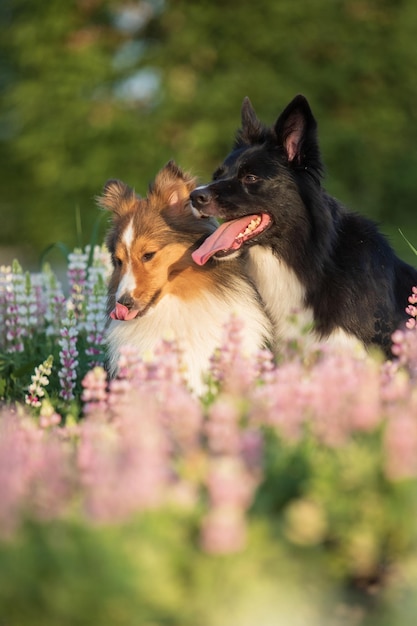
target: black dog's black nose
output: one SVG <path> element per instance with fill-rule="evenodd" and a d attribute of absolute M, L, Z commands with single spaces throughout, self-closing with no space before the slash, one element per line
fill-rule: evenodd
<path fill-rule="evenodd" d="M 203 208 L 209 203 L 211 198 L 209 190 L 205 187 L 200 187 L 202 188 L 197 188 L 191 192 L 190 197 L 193 206 L 198 209 Z"/>

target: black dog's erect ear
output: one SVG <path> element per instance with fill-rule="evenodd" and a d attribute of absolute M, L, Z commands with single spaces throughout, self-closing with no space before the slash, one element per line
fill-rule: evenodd
<path fill-rule="evenodd" d="M 289 161 L 301 164 L 306 160 L 315 159 L 319 159 L 319 153 L 317 139 L 317 124 L 311 110 L 307 100 L 303 95 L 297 95 L 288 105 L 279 117 L 274 128 L 279 145 L 283 147 Z"/>
<path fill-rule="evenodd" d="M 242 104 L 241 113 L 241 129 L 238 131 L 236 139 L 236 147 L 248 144 L 261 143 L 265 137 L 265 126 L 260 121 L 257 116 L 249 98 L 245 97 Z"/>

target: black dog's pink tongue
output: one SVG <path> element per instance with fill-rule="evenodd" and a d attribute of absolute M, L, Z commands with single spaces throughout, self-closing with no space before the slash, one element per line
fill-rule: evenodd
<path fill-rule="evenodd" d="M 218 227 L 215 232 L 206 239 L 199 248 L 192 253 L 192 257 L 195 263 L 199 265 L 203 265 L 217 252 L 225 250 L 235 250 L 239 249 L 243 242 L 236 239 L 239 234 L 245 231 L 248 226 L 256 216 L 254 215 L 249 215 L 238 219 L 225 222 Z"/>

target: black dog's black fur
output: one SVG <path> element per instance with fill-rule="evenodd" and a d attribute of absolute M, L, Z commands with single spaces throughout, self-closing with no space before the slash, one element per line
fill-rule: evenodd
<path fill-rule="evenodd" d="M 272 224 L 262 232 L 246 241 L 241 248 L 257 245 L 267 248 L 292 270 L 303 287 L 305 295 L 304 305 L 312 310 L 315 328 L 319 336 L 325 338 L 338 328 L 357 337 L 366 345 L 377 344 L 389 356 L 393 331 L 402 326 L 407 318 L 405 308 L 413 285 L 417 285 L 417 271 L 397 257 L 392 248 L 373 222 L 363 216 L 350 212 L 335 199 L 328 195 L 321 185 L 323 171 L 317 137 L 317 125 L 306 98 L 299 95 L 287 106 L 273 127 L 266 127 L 258 119 L 248 99 L 244 100 L 242 108 L 242 126 L 238 133 L 233 150 L 213 176 L 213 182 L 192 192 L 191 197 L 193 207 L 203 215 L 215 216 L 228 221 L 245 215 L 267 213 L 272 219 Z"/>

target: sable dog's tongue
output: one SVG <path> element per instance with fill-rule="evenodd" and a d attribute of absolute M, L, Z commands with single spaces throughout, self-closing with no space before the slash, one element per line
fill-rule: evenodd
<path fill-rule="evenodd" d="M 110 314 L 110 318 L 117 320 L 122 320 L 127 321 L 135 318 L 139 310 L 133 309 L 129 309 L 121 303 L 117 302 L 114 310 Z"/>
<path fill-rule="evenodd" d="M 217 252 L 224 250 L 236 250 L 240 248 L 244 240 L 242 236 L 241 240 L 237 239 L 238 235 L 244 232 L 255 216 L 249 215 L 242 218 L 226 222 L 220 225 L 213 234 L 208 237 L 197 250 L 192 253 L 192 257 L 195 263 L 199 265 L 203 265 Z"/>

